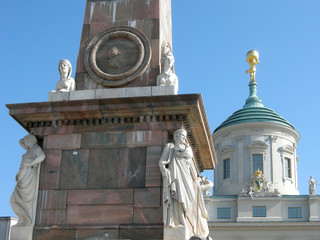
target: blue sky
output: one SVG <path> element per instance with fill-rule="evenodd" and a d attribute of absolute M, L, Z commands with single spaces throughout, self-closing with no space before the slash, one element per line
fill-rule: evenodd
<path fill-rule="evenodd" d="M 301 136 L 297 152 L 300 158 L 298 167 L 300 194 L 308 194 L 308 179 L 311 174 L 320 181 L 320 158 L 317 150 L 319 146 L 320 126 L 319 94 L 320 88 L 320 30 L 320 0 L 254 0 L 210 0 L 186 1 L 172 0 L 173 46 L 176 73 L 179 79 L 179 94 L 201 93 L 203 98 L 211 131 L 235 111 L 242 108 L 248 95 L 249 76 L 244 73 L 248 68 L 245 57 L 248 50 L 255 49 L 260 52 L 260 62 L 257 67 L 258 94 L 265 106 L 274 110 L 295 126 Z M 66 58 L 70 60 L 74 69 L 74 76 L 84 14 L 85 1 L 73 0 L 60 0 L 50 1 L 35 0 L 31 1 L 5 1 L 2 5 L 4 12 L 0 15 L 1 35 L 0 44 L 1 48 L 0 63 L 1 80 L 0 99 L 0 118 L 2 130 L 0 141 L 1 156 L 0 161 L 0 216 L 15 216 L 8 202 L 15 185 L 15 175 L 19 168 L 21 157 L 24 151 L 18 144 L 19 139 L 26 135 L 26 131 L 9 116 L 5 104 L 12 103 L 39 102 L 46 101 L 48 92 L 54 89 L 59 77 L 57 67 L 59 59 Z M 212 172 L 205 173 L 212 177 Z"/>

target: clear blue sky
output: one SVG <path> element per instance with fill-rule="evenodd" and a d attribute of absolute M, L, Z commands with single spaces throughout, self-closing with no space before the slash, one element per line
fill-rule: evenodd
<path fill-rule="evenodd" d="M 258 94 L 265 106 L 274 110 L 294 125 L 301 135 L 297 151 L 300 158 L 298 167 L 300 194 L 308 194 L 308 179 L 311 174 L 320 181 L 320 158 L 318 153 L 320 130 L 320 110 L 319 105 L 320 71 L 320 0 L 266 0 L 262 1 L 244 0 L 204 0 L 190 1 L 172 0 L 173 28 L 173 50 L 176 61 L 175 67 L 179 80 L 179 93 L 201 93 L 204 101 L 211 131 L 235 111 L 242 108 L 248 95 L 249 76 L 243 72 L 249 68 L 244 58 L 249 49 L 257 49 L 260 54 L 260 62 L 257 67 Z M 53 1 L 33 0 L 31 1 L 6 1 L 2 3 L 3 12 L 0 16 L 1 32 L 0 44 L 1 48 L 0 63 L 1 78 L 0 107 L 2 134 L 0 141 L 1 154 L 0 181 L 0 216 L 15 216 L 8 202 L 15 185 L 15 175 L 19 168 L 21 157 L 24 151 L 17 142 L 27 133 L 9 116 L 5 104 L 46 101 L 48 92 L 54 89 L 59 77 L 57 66 L 59 59 L 68 58 L 74 67 L 74 75 L 84 15 L 85 0 L 57 0 Z M 212 177 L 212 172 L 205 173 Z"/>

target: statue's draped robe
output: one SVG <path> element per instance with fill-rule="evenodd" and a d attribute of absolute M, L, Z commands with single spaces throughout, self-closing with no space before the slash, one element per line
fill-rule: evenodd
<path fill-rule="evenodd" d="M 190 170 L 193 156 L 192 149 L 187 144 L 186 149 L 183 153 L 179 153 L 179 151 L 174 150 L 174 143 L 168 143 L 163 152 L 159 164 L 163 179 L 164 216 L 164 222 L 165 226 L 176 227 L 180 225 L 185 226 L 186 213 L 192 210 L 195 206 L 194 202 L 197 201 L 197 221 L 194 226 L 197 229 L 194 229 L 196 233 L 204 237 L 208 236 L 209 232 L 207 221 L 208 217 L 199 185 L 199 191 L 196 196 L 194 189 L 194 182 Z"/>
<path fill-rule="evenodd" d="M 309 194 L 314 195 L 315 195 L 316 191 L 316 183 L 317 183 L 314 179 L 310 179 L 308 183 L 309 183 Z"/>
<path fill-rule="evenodd" d="M 165 217 L 165 225 L 170 226 L 174 226 L 185 225 L 185 220 L 186 212 L 192 208 L 192 204 L 195 198 L 192 178 L 190 172 L 190 166 L 192 159 L 192 151 L 190 147 L 186 145 L 186 150 L 182 153 L 174 150 L 174 143 L 168 143 L 165 148 L 160 161 L 160 166 L 162 173 L 164 177 L 164 203 L 168 210 Z"/>
<path fill-rule="evenodd" d="M 25 166 L 26 163 L 32 164 L 32 161 L 38 157 L 38 156 L 43 154 L 43 153 L 40 147 L 36 145 L 27 150 L 27 152 L 23 155 L 21 163 L 20 168 L 16 176 L 16 181 L 17 183 L 10 200 L 11 205 L 19 220 L 18 225 L 28 225 L 32 224 L 32 218 L 33 220 L 32 211 L 33 203 L 36 192 L 36 188 L 38 175 L 38 164 L 32 167 Z"/>

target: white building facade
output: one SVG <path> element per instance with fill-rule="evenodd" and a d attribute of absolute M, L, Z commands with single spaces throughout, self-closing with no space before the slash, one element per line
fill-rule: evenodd
<path fill-rule="evenodd" d="M 298 162 L 296 150 L 300 135 L 290 123 L 272 110 L 264 107 L 257 95 L 257 84 L 254 80 L 248 84 L 250 88 L 250 95 L 244 107 L 234 113 L 213 132 L 213 139 L 218 161 L 214 174 L 214 192 L 212 197 L 205 197 L 206 206 L 209 214 L 209 225 L 211 238 L 218 240 L 222 239 L 226 240 L 239 239 L 299 239 L 320 240 L 320 196 L 314 195 L 299 195 L 298 176 L 297 166 Z"/>
<path fill-rule="evenodd" d="M 0 217 L 0 239 L 3 240 L 8 240 L 10 239 L 11 231 L 11 227 L 17 224 L 18 220 L 17 218 L 11 217 Z"/>

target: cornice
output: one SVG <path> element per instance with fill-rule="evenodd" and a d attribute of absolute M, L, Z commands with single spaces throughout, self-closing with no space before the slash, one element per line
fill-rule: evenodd
<path fill-rule="evenodd" d="M 213 169 L 217 162 L 210 131 L 202 99 L 200 94 L 188 94 L 184 95 L 157 96 L 145 97 L 138 97 L 107 99 L 80 100 L 74 101 L 45 102 L 14 104 L 10 104 L 6 105 L 9 110 L 9 114 L 24 128 L 29 132 L 33 128 L 50 127 L 75 126 L 98 125 L 109 125 L 140 122 L 160 122 L 181 121 L 188 133 L 189 140 L 192 147 L 200 169 Z"/>

